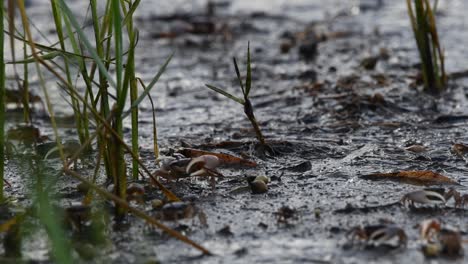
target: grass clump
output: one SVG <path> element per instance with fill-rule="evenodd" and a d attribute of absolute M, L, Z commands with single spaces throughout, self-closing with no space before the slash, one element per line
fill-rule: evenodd
<path fill-rule="evenodd" d="M 162 185 L 143 164 L 138 153 L 138 106 L 154 87 L 170 62 L 172 54 L 155 74 L 149 84 L 145 85 L 136 75 L 135 55 L 138 38 L 138 31 L 133 22 L 133 15 L 141 0 L 105 1 L 104 12 L 99 11 L 97 0 L 89 0 L 89 15 L 91 19 L 91 34 L 85 32 L 85 27 L 78 21 L 79 16 L 73 13 L 65 0 L 51 0 L 50 2 L 58 43 L 47 45 L 40 44 L 33 38 L 31 22 L 23 1 L 8 1 L 9 15 L 18 11 L 22 28 L 18 28 L 14 17 L 10 16 L 8 30 L 11 39 L 23 42 L 25 49 L 23 60 L 16 60 L 13 54 L 11 64 L 23 63 L 25 68 L 25 81 L 32 73 L 38 76 L 38 88 L 42 89 L 44 100 L 53 131 L 62 167 L 56 171 L 61 178 L 64 173 L 82 182 L 89 189 L 82 201 L 82 205 L 89 205 L 95 193 L 115 204 L 116 219 L 123 219 L 130 213 L 208 255 L 208 250 L 180 233 L 166 226 L 144 212 L 131 206 L 126 199 L 127 183 L 130 173 L 127 173 L 127 157 L 131 158 L 132 175 L 135 180 L 141 176 L 146 176 L 152 179 L 152 183 L 157 186 L 169 201 L 181 201 L 178 197 Z M 35 217 L 42 222 L 50 238 L 54 257 L 60 263 L 67 263 L 71 250 L 65 232 L 58 228 L 59 217 L 55 217 L 50 213 L 52 206 L 46 187 L 39 180 L 34 188 L 38 197 L 37 203 L 41 210 Z M 60 131 L 55 120 L 54 104 L 49 96 L 50 88 L 45 77 L 52 76 L 60 89 L 65 93 L 63 97 L 70 105 L 74 115 L 76 134 L 80 142 L 79 147 L 71 153 L 67 153 L 67 142 L 62 142 Z M 70 166 L 87 150 L 93 150 L 93 146 L 97 146 L 96 156 L 93 177 L 84 177 Z M 112 193 L 95 183 L 102 164 L 109 182 L 113 184 Z M 123 125 L 126 118 L 131 118 L 131 144 L 126 144 Z M 28 174 L 41 180 L 41 171 L 37 169 Z M 0 127 L 4 124 L 4 109 L 0 108 Z M 0 232 L 7 232 L 11 225 L 0 225 Z M 1 99 L 4 100 L 4 85 L 0 85 Z M 155 155 L 158 155 L 156 132 L 155 134 Z M 27 71 L 29 64 L 35 66 L 34 71 Z M 3 151 L 3 133 L 0 143 Z M 3 166 L 3 152 L 0 157 Z M 3 56 L 0 60 L 3 69 Z M 4 78 L 4 70 L 0 76 Z M 56 183 L 51 183 L 50 189 Z"/>
<path fill-rule="evenodd" d="M 436 24 L 435 13 L 438 1 L 435 1 L 432 8 L 428 0 L 407 0 L 408 13 L 410 18 L 411 24 L 419 53 L 421 61 L 421 67 L 425 90 L 430 93 L 437 94 L 444 90 L 446 86 L 447 78 L 445 71 L 444 59 L 444 55 L 440 45 Z"/>
<path fill-rule="evenodd" d="M 242 105 L 244 109 L 244 113 L 249 120 L 256 134 L 258 140 L 262 149 L 266 150 L 269 152 L 273 152 L 271 148 L 267 144 L 265 140 L 264 136 L 256 119 L 254 114 L 254 110 L 251 102 L 249 97 L 251 89 L 252 83 L 251 59 L 250 52 L 250 43 L 248 43 L 247 56 L 247 68 L 246 73 L 245 82 L 242 80 L 236 58 L 233 56 L 233 63 L 235 68 L 236 74 L 243 96 L 242 98 L 236 96 L 228 92 L 224 89 L 211 85 L 205 84 L 208 88 L 238 103 Z"/>

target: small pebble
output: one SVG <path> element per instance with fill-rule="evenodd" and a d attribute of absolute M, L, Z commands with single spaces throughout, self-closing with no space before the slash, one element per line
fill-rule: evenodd
<path fill-rule="evenodd" d="M 160 209 L 164 204 L 162 200 L 158 199 L 155 199 L 151 201 L 151 205 L 153 209 Z"/>
<path fill-rule="evenodd" d="M 260 194 L 265 193 L 268 191 L 268 187 L 266 183 L 264 181 L 258 180 L 254 180 L 254 181 L 250 183 L 251 190 L 253 194 Z"/>

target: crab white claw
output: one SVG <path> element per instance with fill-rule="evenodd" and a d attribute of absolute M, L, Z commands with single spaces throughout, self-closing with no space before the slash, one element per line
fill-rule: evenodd
<path fill-rule="evenodd" d="M 403 196 L 401 200 L 402 203 L 407 203 L 412 206 L 414 206 L 414 203 L 425 204 L 443 204 L 447 203 L 445 197 L 441 194 L 435 191 L 427 190 L 421 190 L 417 191 L 411 192 Z"/>
<path fill-rule="evenodd" d="M 219 158 L 213 155 L 203 155 L 192 159 L 186 168 L 186 173 L 190 174 L 190 176 L 202 176 L 207 174 L 207 170 L 212 170 L 219 166 L 220 162 Z M 193 172 L 190 171 L 192 171 L 192 167 L 196 166 L 195 165 L 201 166 L 201 168 L 200 169 Z"/>

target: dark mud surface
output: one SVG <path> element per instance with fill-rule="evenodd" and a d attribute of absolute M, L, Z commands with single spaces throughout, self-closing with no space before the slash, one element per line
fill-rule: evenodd
<path fill-rule="evenodd" d="M 160 144 L 163 154 L 180 147 L 189 147 L 252 157 L 259 165 L 255 168 L 238 168 L 226 166 L 220 169 L 226 178 L 218 179 L 214 193 L 207 182 L 199 179 L 185 179 L 165 184 L 179 196 L 194 203 L 207 217 L 207 228 L 195 218 L 165 223 L 181 231 L 213 252 L 215 256 L 200 256 L 199 252 L 149 227 L 142 221 L 130 216 L 131 227 L 126 231 L 110 233 L 111 243 L 99 249 L 97 261 L 133 264 L 157 259 L 165 263 L 375 263 L 422 263 L 426 260 L 420 250 L 416 224 L 425 218 L 436 217 L 459 229 L 465 240 L 468 232 L 467 207 L 455 209 L 452 201 L 442 208 L 409 209 L 397 203 L 404 194 L 424 187 L 389 181 L 368 181 L 358 177 L 369 173 L 408 170 L 431 170 L 453 178 L 461 184 L 456 187 L 461 193 L 468 193 L 467 160 L 450 152 L 454 143 L 468 143 L 468 79 L 461 76 L 451 79 L 448 91 L 438 97 L 427 95 L 416 85 L 419 67 L 416 49 L 403 1 L 270 1 L 238 1 L 219 3 L 215 8 L 215 16 L 207 18 L 204 1 L 162 1 L 158 4 L 143 2 L 136 21 L 140 32 L 137 74 L 148 82 L 170 54 L 175 53 L 173 61 L 152 94 L 155 100 Z M 251 46 L 253 66 L 252 102 L 258 119 L 267 139 L 278 153 L 276 157 L 262 158 L 256 156 L 253 145 L 255 135 L 240 106 L 205 88 L 204 83 L 215 84 L 239 94 L 231 58 L 236 55 L 243 73 L 248 40 Z M 447 70 L 451 73 L 467 70 L 465 44 L 467 19 L 461 10 L 468 10 L 467 2 L 459 0 L 440 3 L 439 29 L 446 52 Z M 347 230 L 357 225 L 378 223 L 379 219 L 389 219 L 405 229 L 409 240 L 407 248 L 384 250 L 347 249 L 343 247 Z M 141 105 L 141 157 L 151 169 L 157 169 L 152 152 L 151 108 L 149 101 Z M 18 176 L 18 164 L 10 159 L 8 179 L 14 187 L 6 190 L 22 203 L 27 203 L 23 177 Z M 267 175 L 272 180 L 266 194 L 233 191 L 247 184 L 245 176 Z M 47 260 L 47 243 L 41 239 L 24 244 L 29 252 L 24 258 Z M 76 182 L 64 177 L 59 193 L 66 194 L 66 201 L 78 201 L 82 198 L 75 190 Z M 297 217 L 285 223 L 278 223 L 278 211 L 283 205 L 295 209 Z M 46 16 L 48 7 L 38 1 L 29 9 L 38 19 Z M 145 204 L 138 206 L 154 216 L 149 200 L 162 195 L 153 188 Z M 35 123 L 45 135 L 53 136 L 49 123 L 39 119 Z M 427 152 L 416 154 L 404 149 L 414 144 L 426 145 Z M 57 111 L 65 115 L 72 111 L 57 98 Z M 453 260 L 441 258 L 436 262 L 463 263 L 467 257 Z M 49 26 L 38 21 L 38 26 L 46 33 Z M 215 29 L 203 27 L 202 22 L 209 22 Z M 64 128 L 64 132 L 72 137 L 71 130 Z M 229 141 L 237 144 L 217 144 Z M 75 2 L 75 8 L 84 8 Z"/>

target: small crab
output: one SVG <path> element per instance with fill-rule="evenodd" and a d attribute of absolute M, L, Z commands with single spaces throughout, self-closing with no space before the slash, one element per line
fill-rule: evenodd
<path fill-rule="evenodd" d="M 363 242 L 368 246 L 376 246 L 385 245 L 395 247 L 406 246 L 407 242 L 407 236 L 404 230 L 392 223 L 387 224 L 383 224 L 363 226 L 358 226 L 353 228 L 348 232 L 346 236 L 349 241 L 353 244 L 357 241 Z M 391 242 L 396 240 L 396 245 Z"/>
<path fill-rule="evenodd" d="M 435 219 L 428 219 L 423 221 L 418 225 L 419 227 L 420 236 L 421 240 L 425 241 L 429 243 L 433 243 L 436 239 L 436 237 L 439 232 L 441 228 L 441 224 L 439 220 Z"/>
<path fill-rule="evenodd" d="M 411 207 L 415 207 L 415 203 L 422 204 L 432 204 L 430 205 L 437 204 L 445 204 L 446 200 L 444 196 L 444 189 L 437 189 L 433 188 L 435 189 L 427 189 L 415 191 L 406 194 L 401 198 L 400 202 L 404 205 L 408 204 Z"/>
<path fill-rule="evenodd" d="M 288 206 L 283 206 L 279 208 L 277 212 L 273 213 L 277 216 L 277 223 L 280 224 L 289 224 L 289 221 L 295 221 L 299 219 L 299 214 L 297 210 Z"/>
<path fill-rule="evenodd" d="M 80 203 L 72 203 L 69 207 L 65 208 L 65 224 L 73 230 L 81 231 L 84 226 L 91 220 L 91 207 L 88 205 L 84 205 Z"/>
<path fill-rule="evenodd" d="M 468 203 L 468 194 L 465 194 L 461 195 L 458 191 L 453 188 L 450 188 L 448 192 L 444 195 L 444 198 L 448 201 L 452 196 L 455 202 L 455 207 L 464 207 L 466 203 L 467 205 Z"/>
<path fill-rule="evenodd" d="M 190 159 L 188 158 L 176 158 L 172 157 L 161 159 L 161 165 L 160 169 L 155 172 L 152 176 L 159 176 L 171 180 L 193 176 L 223 176 L 214 169 L 219 166 L 220 162 L 219 158 L 213 155 L 203 155 L 198 157 Z"/>
<path fill-rule="evenodd" d="M 185 158 L 179 159 L 169 158 L 171 159 L 163 160 L 162 163 L 161 168 L 154 173 L 153 176 L 160 176 L 166 179 L 171 180 L 177 180 L 183 178 L 194 176 L 206 176 L 211 177 L 210 182 L 213 192 L 216 184 L 215 177 L 220 177 L 224 176 L 215 169 L 220 165 L 220 161 L 218 157 L 213 155 L 202 155 L 195 158 L 189 159 Z"/>
<path fill-rule="evenodd" d="M 167 157 L 157 160 L 162 163 L 161 164 L 160 169 L 156 170 L 153 174 L 153 176 L 158 177 L 162 177 L 168 180 L 176 180 L 180 178 L 184 178 L 189 176 L 185 171 L 188 164 L 190 163 L 191 159 L 187 158 L 177 157 Z"/>
<path fill-rule="evenodd" d="M 126 192 L 127 194 L 127 202 L 134 201 L 135 201 L 138 203 L 143 203 L 144 201 L 144 196 L 145 192 L 144 188 L 141 184 L 135 183 L 131 183 L 127 188 Z"/>
<path fill-rule="evenodd" d="M 161 210 L 156 214 L 156 218 L 165 221 L 176 221 L 184 219 L 188 219 L 197 216 L 199 220 L 202 225 L 206 226 L 207 224 L 206 216 L 204 212 L 192 203 L 186 202 L 171 202 L 162 206 Z"/>
<path fill-rule="evenodd" d="M 441 245 L 441 249 L 442 254 L 444 254 L 451 257 L 461 256 L 463 253 L 462 239 L 460 234 L 457 230 L 449 228 L 442 228 L 439 233 L 438 238 L 439 241 Z"/>
<path fill-rule="evenodd" d="M 420 230 L 420 237 L 423 242 L 422 249 L 424 254 L 429 257 L 434 257 L 438 256 L 443 255 L 450 257 L 456 257 L 461 256 L 463 252 L 462 239 L 459 231 L 455 230 L 455 229 L 443 226 L 439 220 L 433 219 L 425 220 L 419 224 Z"/>

